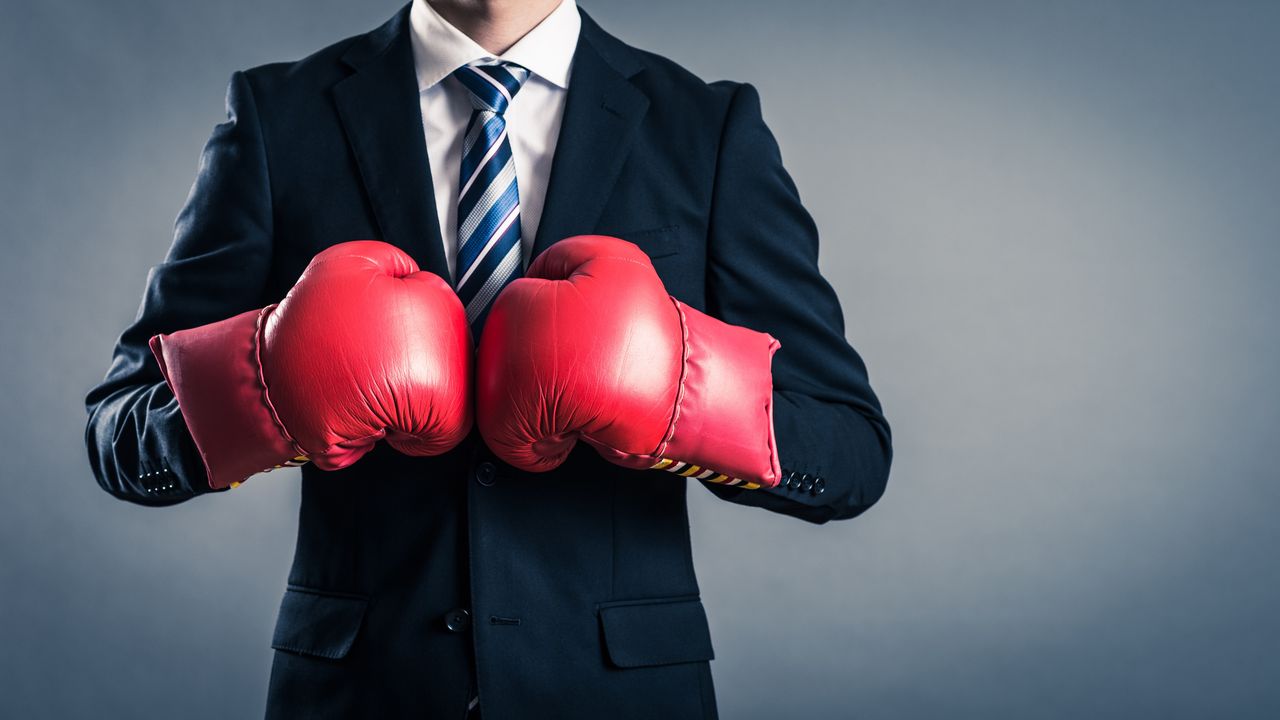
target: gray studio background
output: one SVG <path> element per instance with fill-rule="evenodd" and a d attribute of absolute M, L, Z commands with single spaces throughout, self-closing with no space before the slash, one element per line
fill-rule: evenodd
<path fill-rule="evenodd" d="M 1257 2 L 633 2 L 585 0 L 583 5 L 615 35 L 678 60 L 704 77 L 753 81 L 803 197 L 824 231 L 822 267 L 842 296 L 850 341 L 862 352 L 895 432 L 896 460 L 886 498 L 862 519 L 819 527 L 692 493 L 694 547 L 718 657 L 713 666 L 724 718 L 1280 718 L 1277 432 L 1280 428 L 1280 287 L 1280 5 Z M 298 494 L 296 474 L 275 474 L 237 492 L 165 510 L 116 502 L 94 484 L 82 448 L 83 392 L 104 374 L 114 338 L 135 314 L 147 269 L 163 256 L 233 70 L 300 56 L 381 23 L 401 5 L 397 0 L 226 0 L 210 3 L 61 1 L 4 4 L 0 14 L 0 302 L 0 391 L 0 717 L 248 718 L 261 715 L 270 660 L 269 638 L 292 550 Z"/>

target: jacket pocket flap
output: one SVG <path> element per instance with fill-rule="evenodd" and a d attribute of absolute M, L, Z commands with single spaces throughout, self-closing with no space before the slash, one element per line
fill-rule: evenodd
<path fill-rule="evenodd" d="M 353 644 L 362 622 L 369 600 L 360 596 L 328 594 L 290 586 L 286 592 L 280 608 L 272 640 L 272 648 L 330 659 L 338 659 L 346 656 Z"/>
<path fill-rule="evenodd" d="M 714 656 L 705 610 L 700 600 L 696 597 L 604 603 L 599 608 L 599 615 L 609 659 L 615 666 L 626 668 L 712 660 Z"/>

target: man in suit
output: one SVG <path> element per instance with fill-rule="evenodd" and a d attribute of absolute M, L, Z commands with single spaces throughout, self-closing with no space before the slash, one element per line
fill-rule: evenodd
<path fill-rule="evenodd" d="M 711 718 L 717 713 L 709 668 L 713 653 L 690 553 L 685 488 L 696 484 L 725 500 L 819 523 L 858 516 L 884 492 L 892 454 L 889 429 L 860 357 L 846 341 L 839 300 L 818 269 L 818 232 L 783 165 L 752 85 L 703 81 L 669 60 L 628 46 L 602 29 L 571 0 L 464 2 L 412 0 L 381 26 L 295 61 L 233 72 L 227 94 L 228 120 L 214 128 L 166 259 L 151 271 L 137 320 L 122 333 L 105 380 L 89 392 L 86 438 L 91 464 L 101 486 L 120 499 L 160 507 L 227 490 L 217 483 L 148 341 L 281 302 L 315 255 L 344 241 L 376 237 L 457 289 L 476 333 L 493 300 L 465 283 L 474 271 L 504 287 L 564 237 L 597 233 L 633 242 L 677 304 L 726 324 L 776 338 L 769 388 L 776 477 L 761 486 L 690 471 L 674 473 L 625 467 L 580 443 L 555 470 L 535 473 L 507 462 L 474 429 L 445 453 L 412 456 L 379 442 L 356 462 L 333 469 L 303 465 L 299 540 L 274 635 L 268 716 L 541 718 Z M 467 152 L 478 142 L 468 131 L 498 116 L 505 124 L 484 157 L 508 152 L 515 177 L 500 189 L 519 201 L 508 217 L 513 266 L 504 271 L 468 256 Z M 499 108 L 480 102 L 465 67 L 513 82 Z M 762 618 L 774 611 L 768 598 L 758 598 Z"/>

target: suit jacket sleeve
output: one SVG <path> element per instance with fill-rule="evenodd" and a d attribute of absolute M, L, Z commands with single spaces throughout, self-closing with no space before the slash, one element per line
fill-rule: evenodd
<path fill-rule="evenodd" d="M 175 237 L 165 260 L 148 273 L 146 289 L 136 320 L 119 337 L 106 378 L 86 394 L 88 419 L 85 436 L 90 463 L 99 484 L 115 497 L 146 505 L 170 505 L 210 491 L 205 470 L 177 404 L 147 344 L 150 336 L 222 320 L 259 305 L 272 255 L 272 210 L 265 149 L 249 77 L 239 71 L 232 74 L 226 96 L 227 120 L 217 125 L 203 150 L 196 179 L 175 223 Z"/>
<path fill-rule="evenodd" d="M 762 118 L 758 93 L 750 84 L 724 84 L 734 90 L 721 140 L 712 207 L 708 255 L 708 311 L 722 320 L 772 334 L 781 344 L 772 366 L 775 435 L 783 472 L 783 483 L 775 488 L 751 490 L 704 483 L 713 493 L 731 502 L 761 507 L 817 523 L 857 516 L 875 503 L 885 490 L 892 454 L 890 428 L 869 382 L 864 362 L 845 339 L 843 316 L 838 297 L 818 269 L 819 240 L 816 225 L 801 203 L 794 183 L 783 167 L 778 144 Z"/>

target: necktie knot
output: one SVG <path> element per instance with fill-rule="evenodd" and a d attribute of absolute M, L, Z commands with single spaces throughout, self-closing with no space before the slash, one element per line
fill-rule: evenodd
<path fill-rule="evenodd" d="M 504 113 L 512 100 L 528 76 L 530 71 L 522 66 L 511 62 L 493 62 L 466 65 L 455 70 L 453 74 L 467 90 L 473 106 L 476 110 L 493 112 L 500 115 Z"/>

